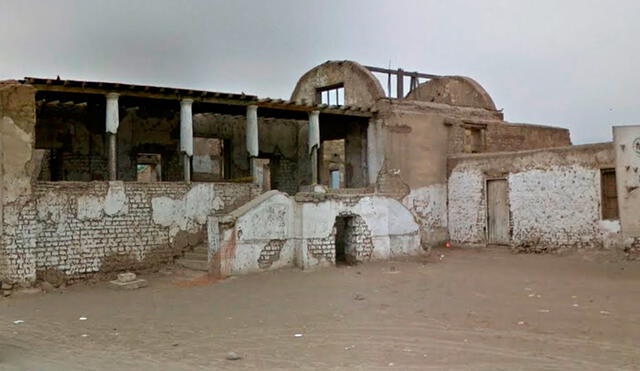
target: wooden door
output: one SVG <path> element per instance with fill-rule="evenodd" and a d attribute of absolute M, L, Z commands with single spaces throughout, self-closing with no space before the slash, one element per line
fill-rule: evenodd
<path fill-rule="evenodd" d="M 509 206 L 508 199 L 508 184 L 506 180 L 502 179 L 496 180 L 487 180 L 487 205 L 488 243 L 493 244 L 510 244 L 510 239 Z"/>

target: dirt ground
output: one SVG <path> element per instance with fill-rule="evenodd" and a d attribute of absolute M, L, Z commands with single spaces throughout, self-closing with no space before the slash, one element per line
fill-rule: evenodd
<path fill-rule="evenodd" d="M 74 285 L 60 293 L 17 295 L 0 300 L 0 370 L 90 370 L 285 369 L 337 369 L 374 370 L 378 369 L 531 370 L 591 370 L 640 369 L 640 263 L 610 262 L 587 256 L 518 255 L 499 249 L 469 250 L 439 249 L 426 259 L 379 262 L 307 272 L 288 270 L 245 276 L 214 283 L 179 272 L 147 276 L 149 287 L 132 291 L 110 290 L 105 283 Z M 231 350 L 243 357 L 235 362 L 224 359 Z"/>

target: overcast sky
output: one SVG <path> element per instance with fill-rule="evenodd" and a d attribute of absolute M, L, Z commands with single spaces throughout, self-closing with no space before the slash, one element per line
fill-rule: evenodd
<path fill-rule="evenodd" d="M 573 143 L 611 141 L 611 125 L 640 123 L 640 0 L 576 1 L 558 0 L 453 1 L 255 0 L 211 1 L 149 0 L 80 0 L 74 1 L 0 0 L 0 79 L 30 76 L 110 81 L 256 94 L 262 97 L 289 98 L 297 79 L 311 67 L 329 60 L 354 60 L 363 64 L 440 74 L 458 74 L 472 77 L 486 89 L 509 121 L 570 127 Z"/>

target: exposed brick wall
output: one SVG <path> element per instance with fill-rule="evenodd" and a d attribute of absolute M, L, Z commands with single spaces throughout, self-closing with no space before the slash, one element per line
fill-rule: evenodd
<path fill-rule="evenodd" d="M 307 248 L 309 252 L 314 258 L 332 263 L 336 263 L 336 238 L 342 238 L 344 246 L 347 263 L 354 263 L 371 259 L 374 247 L 372 242 L 371 233 L 364 219 L 358 215 L 351 213 L 342 213 L 337 216 L 345 219 L 337 219 L 330 235 L 324 238 L 311 238 L 307 239 Z M 337 231 L 339 223 L 342 230 L 342 235 L 338 236 Z"/>
<path fill-rule="evenodd" d="M 335 263 L 335 229 L 328 237 L 322 238 L 311 238 L 307 239 L 307 248 L 310 254 L 315 258 L 319 260 L 324 260 L 331 263 Z"/>
<path fill-rule="evenodd" d="M 525 150 L 568 146 L 571 145 L 569 133 L 568 129 L 525 124 L 515 124 L 504 122 L 487 122 L 479 120 L 480 126 L 473 125 L 474 128 L 482 128 L 483 148 L 480 152 L 501 152 Z M 463 153 L 465 149 L 465 130 L 468 126 L 457 121 L 449 127 L 448 142 L 448 153 L 452 154 L 457 153 Z"/>
<path fill-rule="evenodd" d="M 275 239 L 270 241 L 266 244 L 262 250 L 258 259 L 258 264 L 261 269 L 269 268 L 272 264 L 280 258 L 280 254 L 283 247 L 286 241 L 279 239 Z"/>
<path fill-rule="evenodd" d="M 284 158 L 278 158 L 271 163 L 271 170 L 272 182 L 271 184 L 272 188 L 292 195 L 296 193 L 298 189 L 297 168 L 297 162 Z"/>
<path fill-rule="evenodd" d="M 108 162 L 105 156 L 97 155 L 91 155 L 71 153 L 60 153 L 51 159 L 59 165 L 55 167 L 56 171 L 52 175 L 54 179 L 77 181 L 104 180 L 108 179 Z"/>
<path fill-rule="evenodd" d="M 187 199 L 189 192 L 196 189 L 199 184 L 171 183 L 123 183 L 93 182 L 89 183 L 71 182 L 42 182 L 34 185 L 34 197 L 24 203 L 22 207 L 4 208 L 5 227 L 3 237 L 4 253 L 8 256 L 10 280 L 18 282 L 33 281 L 37 272 L 49 268 L 56 268 L 72 279 L 103 273 L 128 269 L 136 270 L 152 268 L 164 263 L 171 262 L 186 246 L 175 241 L 174 237 L 183 231 L 203 237 L 204 219 L 190 214 L 189 208 L 201 208 L 203 205 L 183 204 L 170 204 L 162 210 L 154 200 L 167 200 L 172 203 Z M 249 184 L 231 183 L 202 184 L 212 196 L 195 202 L 211 202 L 210 213 L 224 213 L 247 201 L 256 194 L 255 186 Z M 123 197 L 116 204 L 116 210 L 105 200 L 117 184 L 123 184 Z M 170 224 L 160 221 L 162 216 L 181 212 L 185 213 Z M 203 241 L 192 241 L 194 245 Z"/>
<path fill-rule="evenodd" d="M 367 226 L 366 222 L 360 216 L 352 214 L 342 214 L 339 216 L 346 216 L 344 233 L 345 251 L 348 257 L 350 255 L 357 261 L 365 261 L 370 259 L 373 251 L 373 243 L 371 237 L 371 233 Z"/>

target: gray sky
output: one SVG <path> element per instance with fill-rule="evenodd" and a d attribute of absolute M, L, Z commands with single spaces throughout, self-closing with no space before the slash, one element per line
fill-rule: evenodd
<path fill-rule="evenodd" d="M 640 0 L 576 1 L 507 0 L 503 1 L 452 1 L 258 0 L 192 1 L 82 0 L 72 1 L 0 0 L 0 79 L 29 76 L 112 81 L 256 94 L 262 97 L 288 98 L 298 78 L 310 68 L 327 60 L 354 60 L 364 64 L 441 74 L 469 75 L 484 86 L 509 121 L 570 127 L 574 144 L 611 140 L 611 125 L 640 122 Z"/>

